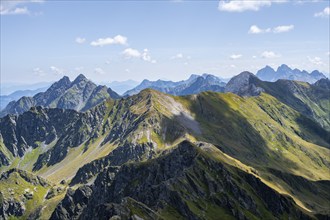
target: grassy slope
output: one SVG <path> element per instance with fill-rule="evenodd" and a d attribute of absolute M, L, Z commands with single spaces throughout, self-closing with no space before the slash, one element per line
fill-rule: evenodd
<path fill-rule="evenodd" d="M 22 177 L 19 172 L 14 171 L 10 173 L 8 178 L 2 178 L 0 181 L 0 190 L 2 194 L 4 200 L 12 200 L 20 202 L 25 206 L 26 210 L 22 216 L 11 216 L 10 219 L 27 219 L 31 215 L 39 212 L 40 209 L 43 210 L 42 216 L 44 216 L 47 218 L 40 218 L 43 219 L 47 219 L 50 215 L 52 211 L 65 194 L 65 191 L 63 191 L 53 198 L 48 200 L 45 198 L 49 190 L 57 187 L 49 182 L 47 185 L 42 185 L 28 180 Z M 33 193 L 33 194 L 31 199 L 25 199 L 24 195 L 27 191 Z M 28 173 L 28 178 L 35 178 L 34 174 Z"/>
<path fill-rule="evenodd" d="M 280 101 L 291 107 L 296 110 L 310 117 L 315 120 L 319 123 L 326 129 L 330 132 L 330 108 L 329 91 L 304 82 L 283 80 L 279 80 L 274 83 L 257 80 L 256 84 L 264 88 L 267 93 L 275 97 Z"/>
<path fill-rule="evenodd" d="M 247 164 L 263 167 L 271 167 L 306 177 L 313 180 L 329 179 L 330 175 L 327 171 L 329 170 L 329 142 L 327 142 L 327 137 L 319 136 L 317 132 L 310 131 L 303 128 L 296 122 L 302 116 L 297 112 L 278 101 L 273 97 L 264 93 L 260 97 L 242 98 L 233 94 L 207 93 L 203 93 L 198 96 L 196 101 L 187 102 L 187 99 L 196 99 L 192 97 L 179 98 L 196 114 L 196 118 L 202 126 L 203 134 L 198 137 L 200 140 L 212 143 L 216 145 L 225 152 Z"/>
<path fill-rule="evenodd" d="M 181 102 L 189 109 L 196 114 L 196 118 L 201 124 L 203 132 L 197 139 L 212 143 L 228 154 L 247 165 L 256 168 L 261 175 L 263 180 L 271 187 L 284 194 L 292 196 L 299 205 L 307 210 L 319 211 L 325 210 L 330 199 L 321 193 L 313 195 L 305 189 L 295 189 L 286 182 L 275 176 L 268 170 L 270 168 L 305 178 L 305 181 L 330 180 L 329 164 L 330 158 L 329 143 L 327 133 L 319 133 L 317 129 L 314 131 L 309 128 L 303 127 L 298 123 L 302 118 L 315 126 L 315 124 L 294 110 L 280 102 L 270 95 L 264 94 L 258 97 L 242 98 L 233 94 L 207 93 L 203 93 L 197 96 L 179 97 L 175 98 Z M 318 191 L 323 192 L 325 187 L 319 187 Z M 315 187 L 321 186 L 316 184 Z M 305 200 L 308 196 L 309 200 Z"/>
<path fill-rule="evenodd" d="M 330 180 L 329 165 L 329 143 L 325 137 L 320 137 L 318 130 L 314 132 L 309 127 L 305 128 L 298 123 L 299 119 L 307 120 L 300 114 L 269 95 L 263 93 L 260 97 L 244 98 L 231 94 L 210 93 L 208 92 L 197 95 L 182 97 L 174 97 L 150 90 L 145 90 L 137 96 L 124 100 L 107 103 L 109 112 L 105 115 L 101 130 L 106 128 L 107 121 L 112 127 L 115 121 L 127 114 L 127 106 L 132 114 L 137 115 L 135 120 L 139 123 L 126 138 L 126 140 L 139 143 L 154 142 L 159 152 L 174 146 L 184 138 L 211 142 L 227 154 L 217 154 L 221 159 L 248 172 L 258 172 L 267 184 L 281 193 L 291 195 L 301 207 L 305 206 L 306 193 L 299 193 L 285 182 L 268 171 L 270 167 L 284 172 L 304 177 L 309 181 L 324 180 Z M 69 180 L 81 166 L 91 161 L 106 155 L 114 149 L 117 145 L 108 144 L 103 146 L 99 146 L 106 134 L 97 138 L 88 147 L 86 152 L 84 145 L 70 150 L 66 159 L 55 165 L 41 169 L 38 174 L 57 183 L 63 179 Z M 178 109 L 188 112 L 199 124 L 202 134 L 181 124 L 174 110 L 169 108 L 174 102 L 181 105 Z M 22 161 L 15 159 L 11 167 L 19 167 L 30 170 L 40 151 L 41 146 L 25 155 Z M 313 197 L 311 205 L 319 203 L 321 207 L 314 207 L 315 210 L 322 210 L 326 198 L 319 198 Z M 309 204 L 307 209 L 313 209 Z M 313 122 L 309 122 L 314 126 Z"/>

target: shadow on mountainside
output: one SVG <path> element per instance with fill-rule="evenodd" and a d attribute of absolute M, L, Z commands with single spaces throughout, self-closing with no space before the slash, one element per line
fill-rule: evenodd
<path fill-rule="evenodd" d="M 217 93 L 203 93 L 199 95 L 191 110 L 197 115 L 196 120 L 200 123 L 203 134 L 200 138 L 204 141 L 212 143 L 225 153 L 230 155 L 246 164 L 256 164 L 264 166 L 271 166 L 272 158 L 270 158 L 271 153 L 264 139 L 260 134 L 246 119 L 243 115 L 229 106 L 223 99 L 219 97 Z M 293 169 L 297 167 L 292 161 L 285 161 L 286 165 Z"/>

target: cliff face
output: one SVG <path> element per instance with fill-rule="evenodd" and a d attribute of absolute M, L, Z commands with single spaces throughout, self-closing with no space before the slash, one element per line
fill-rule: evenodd
<path fill-rule="evenodd" d="M 299 210 L 292 200 L 281 195 L 274 191 L 253 175 L 234 168 L 215 160 L 207 154 L 201 144 L 199 148 L 186 141 L 167 154 L 158 158 L 144 163 L 130 164 L 122 166 L 118 171 L 114 172 L 112 168 L 106 169 L 100 173 L 92 187 L 81 186 L 75 193 L 68 193 L 52 215 L 52 219 L 79 219 L 108 219 L 116 215 L 128 217 L 135 215 L 141 218 L 151 219 L 157 212 L 160 218 L 166 218 L 170 211 L 185 219 L 213 219 L 220 213 L 224 216 L 240 219 L 255 217 L 259 218 L 267 216 L 271 218 L 279 218 L 286 216 L 297 219 L 309 219 L 310 217 Z M 125 205 L 129 199 L 142 205 L 146 213 L 138 212 L 138 208 Z M 122 214 L 111 209 L 102 209 L 106 207 L 118 207 L 130 210 Z M 77 207 L 76 203 L 84 204 Z M 69 203 L 66 201 L 75 201 Z"/>

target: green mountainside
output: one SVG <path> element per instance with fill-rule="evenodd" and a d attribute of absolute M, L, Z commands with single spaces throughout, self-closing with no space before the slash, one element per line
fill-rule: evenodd
<path fill-rule="evenodd" d="M 24 198 L 24 190 L 40 183 L 27 182 L 24 188 L 15 190 L 16 195 L 2 193 L 2 202 L 15 201 L 22 204 L 0 210 L 4 219 L 11 215 L 23 220 L 32 215 L 40 218 L 63 219 L 107 219 L 117 216 L 127 219 L 310 219 L 329 217 L 330 165 L 329 98 L 325 95 L 330 93 L 327 81 L 319 81 L 312 85 L 293 81 L 263 82 L 246 72 L 228 82 L 226 89 L 227 93 L 207 92 L 186 96 L 173 96 L 149 89 L 143 90 L 139 94 L 117 100 L 109 99 L 85 112 L 70 110 L 36 107 L 18 116 L 9 115 L 0 119 L 0 169 L 3 173 L 0 182 L 0 186 L 5 186 L 6 182 L 22 181 L 19 173 L 23 170 L 36 178 L 45 179 L 48 185 L 41 190 L 46 197 L 41 204 L 36 196 L 35 206 L 30 207 Z"/>

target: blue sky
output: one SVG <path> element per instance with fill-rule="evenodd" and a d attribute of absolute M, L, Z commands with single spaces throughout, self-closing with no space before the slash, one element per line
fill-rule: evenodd
<path fill-rule="evenodd" d="M 40 0 L 18 1 L 1 1 L 1 83 L 30 83 L 42 81 L 54 81 L 67 74 L 71 79 L 81 73 L 96 82 L 106 82 L 131 79 L 139 81 L 145 78 L 153 80 L 160 79 L 180 80 L 186 78 L 191 74 L 211 73 L 223 77 L 229 77 L 246 70 L 254 73 L 266 65 L 277 67 L 284 62 L 293 68 L 305 69 L 309 71 L 316 69 L 329 74 L 329 1 L 168 1 L 44 1 Z"/>

